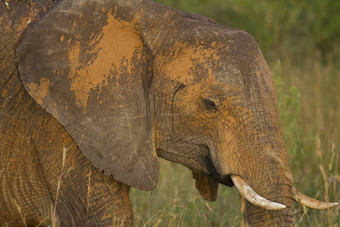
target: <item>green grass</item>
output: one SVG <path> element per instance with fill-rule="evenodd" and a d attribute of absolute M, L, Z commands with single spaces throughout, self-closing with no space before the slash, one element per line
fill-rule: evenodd
<path fill-rule="evenodd" d="M 311 57 L 301 61 L 303 64 L 297 65 L 292 62 L 287 62 L 283 64 L 276 63 L 272 70 L 278 86 L 278 97 L 281 121 L 287 147 L 291 168 L 295 182 L 296 187 L 311 197 L 324 201 L 340 201 L 340 189 L 339 172 L 340 158 L 338 145 L 340 145 L 340 114 L 339 110 L 340 104 L 340 79 L 336 64 L 324 64 L 317 58 Z M 301 206 L 297 205 L 294 207 L 295 211 L 296 224 L 304 226 L 331 226 L 340 224 L 340 219 L 339 210 L 335 209 L 327 211 L 319 211 L 310 209 L 306 210 Z"/>
<path fill-rule="evenodd" d="M 210 17 L 221 23 L 240 28 L 251 33 L 257 41 L 266 58 L 274 76 L 278 89 L 278 99 L 282 129 L 284 134 L 291 169 L 297 188 L 310 197 L 325 201 L 340 201 L 340 72 L 340 13 L 340 1 L 324 0 L 281 1 L 261 0 L 188 0 L 184 1 L 172 0 L 158 0 L 159 2 L 173 6 L 181 10 L 197 12 Z M 217 201 L 213 203 L 202 200 L 194 185 L 191 171 L 184 167 L 176 164 L 160 160 L 161 169 L 158 187 L 152 192 L 143 192 L 132 189 L 130 197 L 133 205 L 134 215 L 135 226 L 242 226 L 241 200 L 236 189 L 220 186 Z M 327 211 L 312 210 L 297 204 L 293 207 L 296 226 L 340 226 L 340 219 L 339 208 Z"/>
<path fill-rule="evenodd" d="M 190 170 L 185 167 L 178 164 L 172 163 L 160 159 L 160 174 L 159 183 L 156 189 L 151 192 L 144 192 L 132 189 L 130 194 L 130 198 L 133 205 L 134 217 L 134 222 L 135 226 L 239 226 L 241 221 L 241 200 L 236 189 L 227 187 L 219 186 L 219 192 L 217 202 L 208 202 L 202 199 L 195 187 L 195 183 Z"/>

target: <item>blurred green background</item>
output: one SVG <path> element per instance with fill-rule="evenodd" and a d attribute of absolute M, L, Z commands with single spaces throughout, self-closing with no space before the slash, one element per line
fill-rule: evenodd
<path fill-rule="evenodd" d="M 257 0 L 157 0 L 157 2 L 174 7 L 182 11 L 195 12 L 209 17 L 222 24 L 239 28 L 252 34 L 257 41 L 271 69 L 277 85 L 279 106 L 282 129 L 284 133 L 290 163 L 296 186 L 304 193 L 319 200 L 334 201 L 340 202 L 340 180 L 339 176 L 340 162 L 340 63 L 340 1 L 334 0 L 287 0 L 283 1 Z M 220 186 L 217 201 L 213 203 L 204 201 L 194 186 L 191 171 L 180 165 L 160 160 L 161 168 L 159 183 L 156 189 L 152 192 L 143 192 L 133 189 L 130 196 L 133 205 L 135 226 L 242 226 L 241 200 L 236 189 Z M 321 211 L 313 210 L 295 204 L 294 209 L 296 226 L 340 226 L 339 210 Z"/>

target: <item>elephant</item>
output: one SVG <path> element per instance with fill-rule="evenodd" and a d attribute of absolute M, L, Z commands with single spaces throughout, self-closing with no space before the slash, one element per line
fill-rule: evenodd
<path fill-rule="evenodd" d="M 3 30 L 0 41 L 0 223 L 7 226 L 38 225 L 69 226 L 132 226 L 132 212 L 129 197 L 130 186 L 142 190 L 153 190 L 157 184 L 159 167 L 157 157 L 184 165 L 191 170 L 196 181 L 196 186 L 204 199 L 211 201 L 216 199 L 218 185 L 235 186 L 246 201 L 245 218 L 251 226 L 275 225 L 280 226 L 291 226 L 293 221 L 292 205 L 293 201 L 318 209 L 328 209 L 339 205 L 336 203 L 319 202 L 304 195 L 294 187 L 279 121 L 276 88 L 269 68 L 254 38 L 244 31 L 219 24 L 209 18 L 193 13 L 184 13 L 172 8 L 147 0 L 31 0 L 27 1 L 5 0 L 0 3 L 0 23 Z"/>

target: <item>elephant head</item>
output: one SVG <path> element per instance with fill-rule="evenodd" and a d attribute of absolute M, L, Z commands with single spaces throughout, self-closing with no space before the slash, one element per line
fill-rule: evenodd
<path fill-rule="evenodd" d="M 18 47 L 19 70 L 24 85 L 29 94 L 64 126 L 84 154 L 94 165 L 105 173 L 124 183 L 143 190 L 151 190 L 157 185 L 158 171 L 157 156 L 185 165 L 193 171 L 197 187 L 206 199 L 215 200 L 218 183 L 236 187 L 247 200 L 246 216 L 249 224 L 290 224 L 292 220 L 291 205 L 293 199 L 300 202 L 311 201 L 293 188 L 287 157 L 279 122 L 275 85 L 269 69 L 254 39 L 243 31 L 217 24 L 199 15 L 183 14 L 173 9 L 145 0 L 126 1 L 92 0 L 77 1 L 65 0 L 59 4 L 36 24 Z M 316 207 L 328 208 L 337 205 L 312 201 Z"/>

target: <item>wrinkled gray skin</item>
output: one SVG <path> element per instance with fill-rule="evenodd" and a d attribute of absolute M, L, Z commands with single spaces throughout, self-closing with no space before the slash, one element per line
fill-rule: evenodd
<path fill-rule="evenodd" d="M 103 225 L 121 224 L 132 225 L 132 216 L 128 197 L 129 185 L 145 190 L 152 190 L 157 185 L 158 171 L 157 156 L 185 165 L 195 173 L 198 188 L 207 199 L 214 200 L 217 183 L 233 186 L 230 175 L 240 176 L 259 194 L 268 199 L 284 204 L 287 208 L 280 211 L 269 211 L 246 202 L 245 219 L 252 225 L 292 226 L 292 196 L 290 172 L 278 117 L 276 90 L 270 71 L 254 39 L 245 32 L 218 24 L 200 15 L 180 12 L 150 1 L 77 1 L 65 0 L 54 7 L 58 2 L 37 1 L 33 4 L 11 2 L 7 5 L 1 3 L 0 13 L 5 16 L 0 22 L 5 29 L 6 35 L 1 37 L 0 120 L 0 132 L 1 164 L 1 179 L 0 209 L 10 211 L 0 214 L 0 222 L 18 224 L 23 222 L 36 224 L 54 215 L 54 203 L 58 204 L 56 212 L 59 222 L 68 225 Z M 67 147 L 66 163 L 63 163 L 63 147 Z M 204 193 L 201 185 L 209 181 Z M 60 174 L 63 180 L 58 191 Z M 27 21 L 36 25 L 27 26 Z"/>

